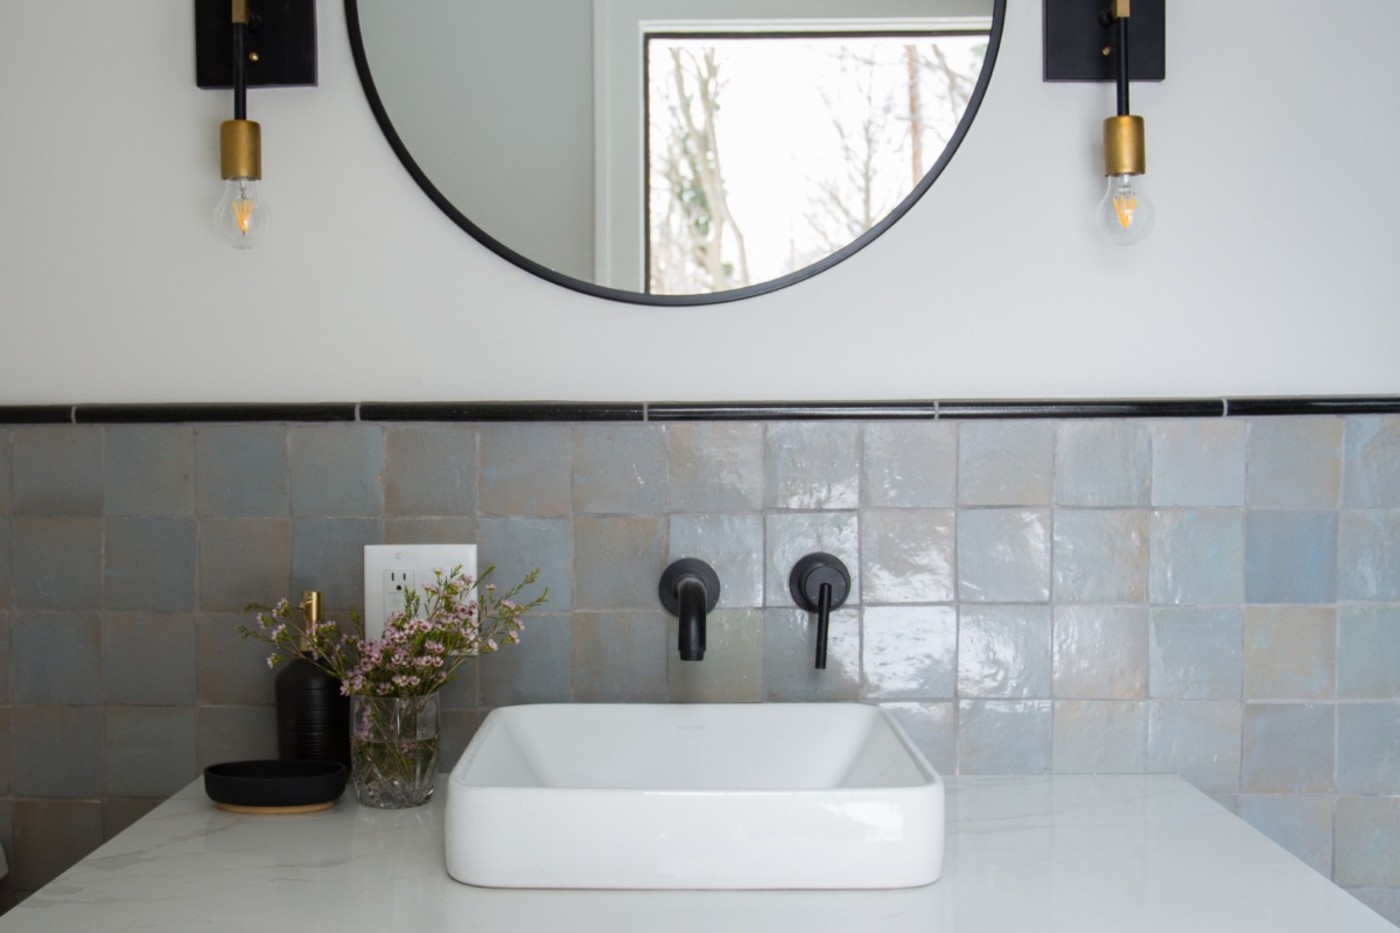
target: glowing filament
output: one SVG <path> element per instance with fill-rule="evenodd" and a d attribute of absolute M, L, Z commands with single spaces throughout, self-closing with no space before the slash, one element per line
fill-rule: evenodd
<path fill-rule="evenodd" d="M 237 226 L 241 234 L 247 235 L 255 206 L 255 201 L 248 199 L 236 199 L 231 204 Z"/>
<path fill-rule="evenodd" d="M 1131 226 L 1137 203 L 1136 197 L 1127 195 L 1114 195 L 1113 204 L 1120 224 L 1125 230 Z"/>

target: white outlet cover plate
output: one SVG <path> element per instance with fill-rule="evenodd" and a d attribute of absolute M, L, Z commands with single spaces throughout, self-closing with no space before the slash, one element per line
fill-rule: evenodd
<path fill-rule="evenodd" d="M 447 571 L 458 566 L 474 580 L 477 572 L 477 546 L 473 544 L 414 544 L 410 545 L 365 545 L 364 550 L 364 583 L 365 603 L 363 616 L 366 637 L 372 639 L 382 636 L 386 617 L 385 604 L 385 574 L 389 571 L 413 571 L 415 587 L 421 590 L 422 584 L 434 581 L 434 571 Z"/>

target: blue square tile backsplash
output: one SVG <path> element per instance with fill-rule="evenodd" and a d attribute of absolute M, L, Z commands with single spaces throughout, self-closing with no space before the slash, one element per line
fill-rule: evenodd
<path fill-rule="evenodd" d="M 473 541 L 505 581 L 538 566 L 551 600 L 529 619 L 521 646 L 469 665 L 445 695 L 446 763 L 454 760 L 490 707 L 527 702 L 867 701 L 889 707 L 936 766 L 947 772 L 1170 772 L 1182 775 L 1313 866 L 1383 909 L 1400 908 L 1400 414 L 1095 420 L 251 423 L 0 425 L 0 839 L 15 857 L 0 906 L 32 891 L 215 761 L 275 755 L 271 676 L 261 648 L 236 636 L 242 606 L 316 587 L 336 618 L 360 603 L 363 544 Z M 723 581 L 703 663 L 678 662 L 675 623 L 657 604 L 656 582 L 668 561 L 685 555 L 710 561 Z M 832 618 L 828 669 L 813 669 L 814 625 L 786 589 L 792 563 L 812 550 L 837 554 L 853 572 L 851 598 Z"/>

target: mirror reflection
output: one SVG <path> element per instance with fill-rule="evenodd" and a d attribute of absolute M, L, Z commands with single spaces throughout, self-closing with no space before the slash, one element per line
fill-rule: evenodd
<path fill-rule="evenodd" d="M 994 50 L 994 0 L 520 0 L 346 0 L 362 76 L 386 132 L 421 185 L 463 226 L 506 257 L 571 287 L 628 300 L 685 303 L 727 299 L 786 284 L 833 263 L 877 235 L 922 192 L 956 147 L 985 82 L 978 81 Z"/>

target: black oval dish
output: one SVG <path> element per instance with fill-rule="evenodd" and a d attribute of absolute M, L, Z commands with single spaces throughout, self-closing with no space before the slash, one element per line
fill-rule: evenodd
<path fill-rule="evenodd" d="M 343 763 L 301 760 L 250 760 L 211 765 L 204 770 L 205 793 L 222 809 L 237 812 L 309 812 L 330 808 L 341 795 L 347 782 L 348 772 Z"/>

